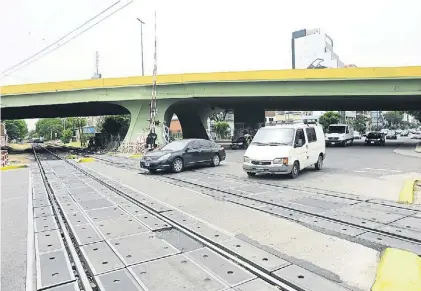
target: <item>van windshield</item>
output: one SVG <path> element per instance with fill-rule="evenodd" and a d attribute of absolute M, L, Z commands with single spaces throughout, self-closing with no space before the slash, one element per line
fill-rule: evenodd
<path fill-rule="evenodd" d="M 263 128 L 265 129 L 260 129 L 256 134 L 253 140 L 252 144 L 259 145 L 292 145 L 293 141 L 294 133 L 294 129 L 288 128 Z"/>
<path fill-rule="evenodd" d="M 328 128 L 329 133 L 345 133 L 346 131 L 346 126 L 329 126 L 329 130 Z"/>

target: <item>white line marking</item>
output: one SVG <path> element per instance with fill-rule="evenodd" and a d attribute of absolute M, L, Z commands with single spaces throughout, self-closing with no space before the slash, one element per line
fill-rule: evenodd
<path fill-rule="evenodd" d="M 33 209 L 32 204 L 33 200 L 32 191 L 32 179 L 31 174 L 32 176 L 31 170 L 29 170 L 29 175 L 28 198 L 28 211 L 27 215 L 28 221 L 27 244 L 27 258 L 26 287 L 26 291 L 33 291 L 36 284 L 34 273 L 35 267 L 34 269 L 35 254 L 34 247 L 35 249 L 34 236 L 35 236 L 34 231 Z"/>

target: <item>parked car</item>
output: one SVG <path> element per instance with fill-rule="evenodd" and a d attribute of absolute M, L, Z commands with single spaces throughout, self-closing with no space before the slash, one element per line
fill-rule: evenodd
<path fill-rule="evenodd" d="M 237 138 L 233 138 L 233 139 L 230 146 L 232 150 L 233 149 L 237 149 L 241 148 L 242 149 L 246 149 L 248 146 L 248 142 L 246 138 L 247 137 L 241 136 Z"/>
<path fill-rule="evenodd" d="M 408 130 L 404 130 L 399 134 L 403 137 L 405 137 L 409 136 L 409 131 Z"/>
<path fill-rule="evenodd" d="M 354 131 L 354 139 L 361 139 L 362 137 L 361 133 L 357 131 Z"/>
<path fill-rule="evenodd" d="M 397 133 L 394 131 L 389 131 L 386 135 L 386 139 L 398 140 L 397 139 Z"/>
<path fill-rule="evenodd" d="M 385 135 L 381 132 L 372 132 L 368 133 L 366 138 L 365 141 L 365 145 L 385 145 Z"/>
<path fill-rule="evenodd" d="M 211 141 L 203 139 L 185 139 L 171 142 L 159 150 L 151 151 L 144 155 L 140 161 L 140 167 L 149 170 L 149 172 L 153 173 L 160 170 L 176 172 L 180 172 L 189 167 L 205 164 L 213 166 L 219 166 L 221 161 L 225 160 L 226 156 L 225 150 L 222 146 L 218 145 Z"/>
<path fill-rule="evenodd" d="M 321 171 L 326 154 L 326 148 L 323 129 L 321 125 L 315 124 L 286 124 L 284 125 L 263 127 L 259 129 L 250 145 L 244 154 L 243 169 L 249 177 L 258 174 L 288 174 L 293 178 L 298 177 L 300 171 L 307 167 L 314 166 L 317 170 Z"/>

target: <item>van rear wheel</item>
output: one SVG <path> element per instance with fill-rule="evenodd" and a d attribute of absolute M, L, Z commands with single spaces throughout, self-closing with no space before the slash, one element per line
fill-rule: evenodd
<path fill-rule="evenodd" d="M 251 177 L 255 176 L 257 174 L 253 172 L 247 172 L 247 175 Z"/>
<path fill-rule="evenodd" d="M 320 154 L 317 161 L 314 165 L 315 165 L 315 169 L 317 170 L 321 170 L 323 166 L 323 156 Z"/>

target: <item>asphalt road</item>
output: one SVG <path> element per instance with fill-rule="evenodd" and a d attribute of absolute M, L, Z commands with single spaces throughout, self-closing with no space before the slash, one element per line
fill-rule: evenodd
<path fill-rule="evenodd" d="M 399 154 L 394 152 L 395 149 L 402 149 L 410 151 L 415 147 L 416 141 L 408 139 L 400 139 L 398 140 L 387 140 L 386 146 L 364 146 L 363 140 L 355 140 L 353 146 L 343 147 L 329 147 L 325 150 L 327 154 L 322 171 L 316 171 L 312 168 L 306 169 L 301 172 L 299 178 L 292 180 L 285 176 L 259 176 L 253 179 L 268 179 L 278 181 L 282 183 L 306 186 L 323 189 L 367 196 L 371 198 L 388 199 L 388 200 L 397 201 L 400 190 L 405 179 L 421 176 L 421 159 L 418 157 L 412 157 Z M 241 165 L 245 150 L 227 150 L 227 159 L 215 172 L 246 177 Z"/>

